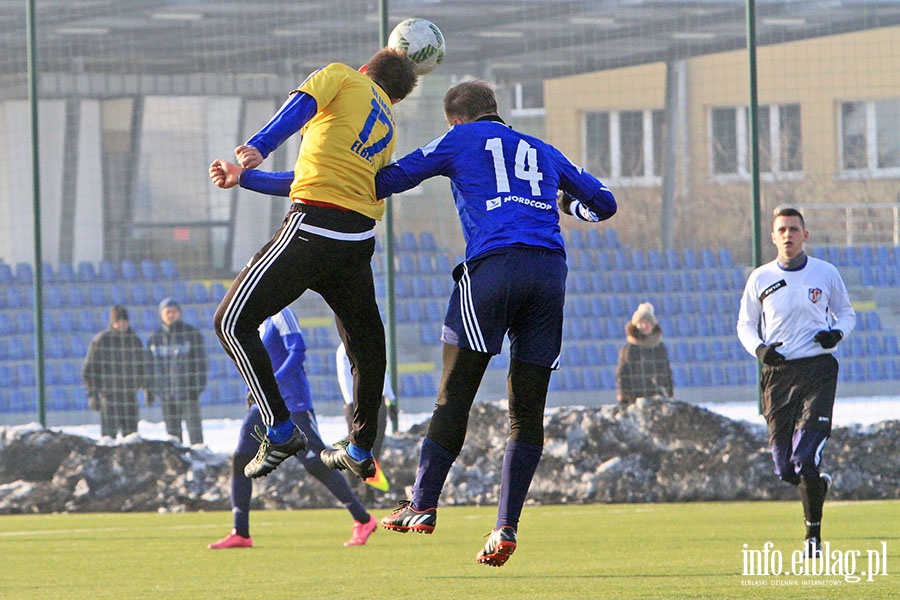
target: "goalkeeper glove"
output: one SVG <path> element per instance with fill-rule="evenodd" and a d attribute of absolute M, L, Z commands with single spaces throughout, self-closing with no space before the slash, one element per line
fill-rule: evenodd
<path fill-rule="evenodd" d="M 825 349 L 829 349 L 835 347 L 838 342 L 842 339 L 843 335 L 841 330 L 834 329 L 832 330 L 823 330 L 818 332 L 814 337 L 814 341 L 818 343 Z"/>
<path fill-rule="evenodd" d="M 785 356 L 774 349 L 782 345 L 782 342 L 777 342 L 770 345 L 761 344 L 757 347 L 755 352 L 757 357 L 763 364 L 771 366 L 777 365 L 785 361 Z"/>

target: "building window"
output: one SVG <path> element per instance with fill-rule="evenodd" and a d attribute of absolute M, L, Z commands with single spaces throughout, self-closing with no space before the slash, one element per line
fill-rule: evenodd
<path fill-rule="evenodd" d="M 757 132 L 759 152 L 759 170 L 770 179 L 780 176 L 796 176 L 802 172 L 802 142 L 800 104 L 760 105 L 757 111 Z M 731 178 L 749 178 L 750 165 L 750 141 L 748 109 L 744 107 L 715 107 L 710 110 L 709 117 L 711 172 L 714 177 Z"/>
<path fill-rule="evenodd" d="M 591 172 L 607 181 L 622 185 L 659 185 L 661 181 L 663 150 L 664 110 L 635 110 L 630 111 L 595 112 L 586 113 L 584 119 L 584 165 Z"/>
<path fill-rule="evenodd" d="M 843 102 L 840 106 L 840 171 L 849 175 L 868 174 L 894 176 L 900 175 L 900 100 L 890 100 L 871 101 Z"/>

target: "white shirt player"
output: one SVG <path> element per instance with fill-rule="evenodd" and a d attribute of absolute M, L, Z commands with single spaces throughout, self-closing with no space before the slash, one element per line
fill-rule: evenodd
<path fill-rule="evenodd" d="M 336 351 L 336 363 L 338 380 L 344 402 L 349 405 L 353 405 L 353 379 L 350 362 L 343 343 L 340 343 Z M 390 382 L 390 378 L 386 374 L 384 382 L 383 392 L 382 396 L 387 399 L 389 403 L 393 403 L 396 399 L 393 389 Z"/>
<path fill-rule="evenodd" d="M 759 344 L 783 343 L 777 350 L 788 360 L 803 358 L 834 352 L 834 348 L 824 349 L 812 339 L 820 330 L 839 329 L 846 338 L 856 325 L 856 314 L 850 302 L 846 288 L 836 268 L 828 262 L 807 256 L 807 264 L 801 269 L 790 271 L 782 269 L 776 260 L 756 268 L 748 278 L 741 301 L 737 325 L 737 333 L 744 348 L 753 356 Z"/>

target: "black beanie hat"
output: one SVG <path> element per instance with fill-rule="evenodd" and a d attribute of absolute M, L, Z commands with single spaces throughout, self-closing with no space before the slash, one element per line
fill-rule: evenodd
<path fill-rule="evenodd" d="M 127 309 L 121 305 L 114 305 L 110 310 L 110 324 L 120 320 L 129 320 Z"/>

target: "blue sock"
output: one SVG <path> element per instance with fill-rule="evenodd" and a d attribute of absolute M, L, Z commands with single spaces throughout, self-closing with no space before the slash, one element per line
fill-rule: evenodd
<path fill-rule="evenodd" d="M 496 527 L 509 526 L 517 530 L 519 520 L 532 479 L 540 461 L 543 447 L 519 441 L 509 440 L 504 458 L 501 477 L 501 487 L 498 502 L 498 515 Z"/>
<path fill-rule="evenodd" d="M 291 436 L 295 425 L 291 419 L 288 419 L 279 423 L 276 423 L 272 426 L 267 426 L 267 436 L 272 443 L 279 444 L 286 442 Z"/>
<path fill-rule="evenodd" d="M 372 452 L 361 449 L 357 447 L 352 444 L 348 444 L 347 448 L 347 452 L 350 457 L 357 461 L 362 461 L 368 458 L 372 458 Z"/>
<path fill-rule="evenodd" d="M 425 510 L 437 507 L 440 495 L 447 476 L 455 460 L 456 455 L 426 437 L 422 444 L 417 473 L 416 482 L 413 489 L 412 500 L 412 507 L 417 510 Z"/>

